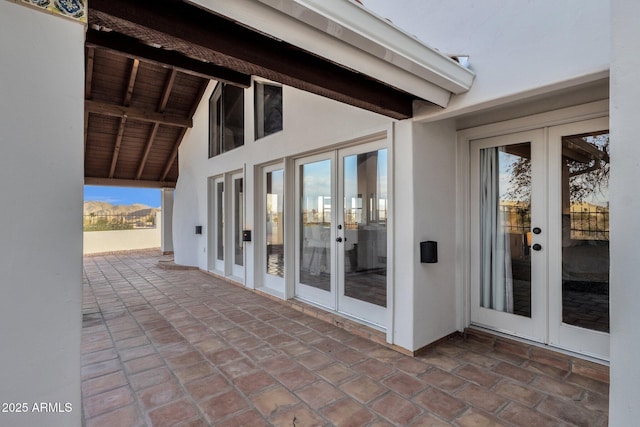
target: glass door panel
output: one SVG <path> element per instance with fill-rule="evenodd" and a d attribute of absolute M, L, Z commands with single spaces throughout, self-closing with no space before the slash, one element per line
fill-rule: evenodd
<path fill-rule="evenodd" d="M 224 200 L 224 178 L 220 177 L 218 178 L 209 178 L 208 190 L 209 192 L 209 213 L 207 233 L 208 245 L 208 269 L 211 271 L 216 271 L 224 274 L 225 270 L 224 259 L 224 211 L 225 207 Z"/>
<path fill-rule="evenodd" d="M 531 317 L 531 258 L 529 241 L 531 240 L 531 142 L 515 144 L 480 149 L 480 224 L 480 303 L 482 307 L 522 316 Z"/>
<path fill-rule="evenodd" d="M 232 272 L 233 276 L 244 279 L 244 245 L 242 239 L 242 232 L 244 225 L 244 202 L 243 179 L 241 174 L 232 176 L 233 195 L 232 196 L 232 215 L 233 239 L 232 243 L 233 251 L 233 259 Z"/>
<path fill-rule="evenodd" d="M 297 252 L 296 287 L 295 292 L 297 296 L 327 307 L 336 308 L 335 295 L 333 283 L 333 270 L 335 265 L 333 247 L 334 234 L 332 229 L 334 210 L 332 204 L 334 200 L 333 192 L 334 161 L 327 155 L 321 155 L 296 161 L 296 191 L 298 195 L 296 202 L 296 210 L 298 214 L 296 220 L 297 235 L 296 240 Z"/>
<path fill-rule="evenodd" d="M 606 360 L 609 356 L 609 181 L 610 166 L 609 149 L 610 142 L 607 117 L 550 128 L 549 135 L 550 151 L 549 155 L 550 177 L 554 184 L 550 188 L 550 213 L 553 225 L 550 258 L 550 323 L 549 327 L 550 343 L 556 346 Z"/>
<path fill-rule="evenodd" d="M 472 322 L 489 328 L 543 342 L 546 340 L 546 257 L 544 253 L 546 221 L 544 197 L 546 182 L 544 158 L 545 148 L 542 131 L 532 131 L 518 134 L 473 141 L 471 147 L 472 174 L 471 263 L 472 270 L 471 313 Z"/>
<path fill-rule="evenodd" d="M 265 214 L 266 250 L 266 274 L 272 276 L 284 278 L 284 169 L 278 169 L 273 171 L 270 171 L 265 174 L 266 196 L 265 204 L 266 208 Z"/>
<path fill-rule="evenodd" d="M 359 318 L 375 325 L 383 326 L 386 320 L 385 311 L 387 304 L 387 229 L 388 207 L 388 151 L 384 148 L 371 150 L 376 144 L 340 150 L 341 168 L 339 175 L 341 183 L 339 200 L 341 205 L 338 224 L 339 280 L 339 311 Z"/>

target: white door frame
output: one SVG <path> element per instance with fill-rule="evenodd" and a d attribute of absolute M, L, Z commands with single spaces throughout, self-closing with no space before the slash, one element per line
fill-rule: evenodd
<path fill-rule="evenodd" d="M 274 293 L 281 298 L 285 299 L 285 278 L 287 274 L 287 270 L 285 268 L 285 277 L 271 275 L 266 273 L 267 263 L 266 243 L 267 239 L 266 214 L 267 174 L 277 171 L 282 171 L 284 176 L 283 185 L 284 201 L 283 203 L 285 220 L 279 226 L 283 228 L 284 239 L 283 243 L 284 257 L 286 259 L 288 252 L 287 246 L 288 240 L 288 234 L 286 224 L 289 220 L 286 208 L 288 202 L 287 189 L 287 176 L 283 162 L 266 166 L 260 167 L 259 174 L 259 200 L 256 206 L 260 213 L 255 216 L 259 222 L 254 230 L 260 235 L 255 237 L 259 247 L 257 254 L 260 260 L 256 263 L 256 267 L 260 273 L 255 276 L 261 279 L 260 285 L 269 292 Z"/>
<path fill-rule="evenodd" d="M 208 204 L 209 208 L 207 237 L 208 235 L 208 271 L 217 272 L 223 275 L 226 274 L 225 267 L 225 260 L 224 248 L 222 252 L 222 259 L 219 259 L 218 241 L 219 237 L 218 225 L 220 220 L 217 215 L 221 212 L 224 217 L 225 213 L 225 199 L 224 194 L 226 194 L 225 181 L 224 176 L 208 177 L 208 191 L 209 197 Z M 219 209 L 218 205 L 220 201 L 217 193 L 218 183 L 223 185 L 222 209 Z M 222 236 L 223 247 L 227 246 L 224 234 L 225 229 L 223 225 L 222 232 Z"/>
<path fill-rule="evenodd" d="M 234 280 L 244 283 L 245 279 L 245 273 L 246 255 L 244 245 L 242 241 L 241 234 L 244 228 L 245 208 L 245 190 L 246 186 L 244 172 L 241 171 L 228 174 L 228 183 L 227 188 L 232 191 L 227 191 L 227 208 L 225 214 L 230 220 L 226 222 L 230 226 L 226 231 L 227 238 L 226 241 L 228 250 L 225 257 L 228 263 L 228 267 L 227 271 L 229 271 Z M 240 203 L 239 221 L 235 211 L 236 183 L 238 179 L 242 179 L 243 188 Z M 242 246 L 242 265 L 236 264 L 235 248 L 238 244 Z M 240 240 L 238 243 L 236 233 L 239 229 L 240 235 Z"/>
<path fill-rule="evenodd" d="M 547 128 L 588 120 L 602 118 L 608 120 L 609 108 L 609 100 L 603 100 L 563 109 L 536 114 L 531 116 L 494 123 L 458 131 L 458 179 L 456 187 L 457 203 L 458 207 L 456 215 L 457 232 L 456 241 L 459 256 L 456 269 L 457 305 L 460 315 L 458 319 L 458 327 L 460 331 L 472 325 L 471 318 L 471 237 L 470 224 L 471 218 L 470 197 L 471 178 L 470 141 L 525 131 Z M 601 360 L 607 359 L 601 356 L 594 359 Z M 587 357 L 587 353 L 581 353 Z"/>
<path fill-rule="evenodd" d="M 544 201 L 547 185 L 544 165 L 546 157 L 544 131 L 540 129 L 501 136 L 470 141 L 471 178 L 476 185 L 471 187 L 471 213 L 470 221 L 471 240 L 471 321 L 476 324 L 497 330 L 501 332 L 539 342 L 545 342 L 547 334 L 546 322 L 547 314 L 547 293 L 546 289 L 547 271 L 546 241 L 544 237 L 547 233 L 545 201 Z M 480 251 L 479 178 L 479 154 L 481 149 L 520 143 L 529 142 L 531 147 L 532 166 L 531 227 L 540 227 L 543 231 L 536 242 L 542 245 L 543 250 L 539 252 L 531 251 L 531 317 L 480 307 Z"/>

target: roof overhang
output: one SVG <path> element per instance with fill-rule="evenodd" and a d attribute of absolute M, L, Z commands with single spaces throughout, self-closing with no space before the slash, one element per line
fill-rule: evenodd
<path fill-rule="evenodd" d="M 193 4 L 221 15 L 260 32 L 284 41 L 304 50 L 396 88 L 441 107 L 446 107 L 452 94 L 459 94 L 469 90 L 474 79 L 474 73 L 450 58 L 425 44 L 352 0 L 188 0 Z"/>

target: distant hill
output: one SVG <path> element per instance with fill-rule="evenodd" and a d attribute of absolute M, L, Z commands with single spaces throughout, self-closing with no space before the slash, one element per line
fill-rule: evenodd
<path fill-rule="evenodd" d="M 151 214 L 161 210 L 158 208 L 153 208 L 143 204 L 121 205 L 114 205 L 110 203 L 97 201 L 84 201 L 84 215 L 89 215 L 93 214 L 97 216 L 112 215 L 138 216 L 139 217 Z"/>

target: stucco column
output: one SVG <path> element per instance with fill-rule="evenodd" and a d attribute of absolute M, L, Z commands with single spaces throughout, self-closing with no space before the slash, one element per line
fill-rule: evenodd
<path fill-rule="evenodd" d="M 0 193 L 2 197 L 0 214 L 0 286 L 2 293 L 0 300 L 0 402 L 13 405 L 0 412 L 0 425 L 17 427 L 44 426 L 80 426 L 82 414 L 81 398 L 82 260 L 82 234 L 84 99 L 84 24 L 51 13 L 24 6 L 20 3 L 0 1 L 0 155 Z"/>
<path fill-rule="evenodd" d="M 161 208 L 162 212 L 161 219 L 161 250 L 163 254 L 172 253 L 174 252 L 173 243 L 173 215 L 174 193 L 174 188 L 163 188 L 161 191 Z"/>
<path fill-rule="evenodd" d="M 640 3 L 624 0 L 611 0 L 611 12 L 612 48 L 610 105 L 611 147 L 610 219 L 611 267 L 610 280 L 611 352 L 610 426 L 625 426 L 636 425 L 640 416 L 640 366 L 637 361 L 640 350 L 640 329 L 638 325 L 638 308 L 640 304 L 640 286 L 638 282 L 638 237 L 640 233 L 640 195 L 638 188 L 640 173 L 640 145 L 638 141 L 639 131 L 637 121 L 640 116 L 640 85 L 637 80 L 640 67 L 640 28 L 637 24 L 637 18 L 640 14 Z"/>

